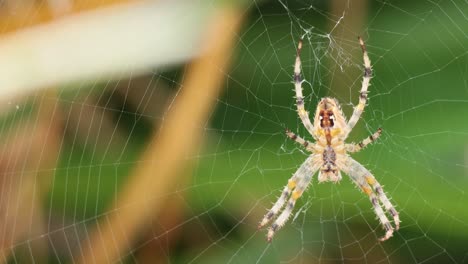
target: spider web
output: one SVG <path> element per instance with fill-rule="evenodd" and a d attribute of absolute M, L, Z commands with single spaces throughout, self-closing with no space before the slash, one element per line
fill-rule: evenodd
<path fill-rule="evenodd" d="M 298 1 L 294 3 L 275 1 L 253 1 L 246 11 L 249 19 L 237 39 L 232 71 L 226 75 L 225 92 L 218 100 L 210 121 L 204 126 L 205 144 L 200 152 L 187 158 L 193 161 L 192 173 L 170 192 L 168 209 L 164 211 L 170 220 L 155 219 L 145 234 L 141 234 L 123 258 L 123 262 L 144 262 L 146 253 L 154 251 L 165 261 L 177 263 L 333 263 L 468 263 L 468 212 L 466 208 L 468 181 L 468 116 L 467 6 L 464 1 L 370 1 L 366 10 L 357 11 L 350 0 L 339 15 L 333 14 L 326 2 L 318 1 Z M 12 261 L 18 262 L 33 255 L 33 244 L 46 237 L 49 261 L 55 263 L 67 262 L 75 255 L 83 251 L 79 242 L 91 234 L 93 228 L 108 211 L 135 165 L 146 161 L 139 156 L 147 140 L 165 117 L 166 110 L 177 97 L 184 69 L 169 69 L 149 76 L 83 85 L 72 92 L 60 92 L 57 97 L 33 95 L 34 104 L 57 104 L 64 120 L 64 136 L 60 144 L 60 161 L 56 168 L 45 211 L 47 230 L 39 235 L 18 241 L 13 248 Z M 384 234 L 367 198 L 345 176 L 339 184 L 318 184 L 316 178 L 298 202 L 291 218 L 270 244 L 265 241 L 266 230 L 256 230 L 256 226 L 278 196 L 289 178 L 306 158 L 308 154 L 284 136 L 284 129 L 288 128 L 311 141 L 297 116 L 292 81 L 293 64 L 298 37 L 304 36 L 302 59 L 306 108 L 313 112 L 319 99 L 325 96 L 337 97 L 349 119 L 353 105 L 357 104 L 362 75 L 362 55 L 357 40 L 359 34 L 365 39 L 374 71 L 367 108 L 347 141 L 357 142 L 382 127 L 384 132 L 378 141 L 352 156 L 374 174 L 400 213 L 401 227 L 390 240 L 381 243 L 376 239 Z M 12 119 L 24 119 L 35 111 L 31 108 L 19 104 Z M 358 30 L 349 28 L 347 22 L 356 13 L 363 15 L 363 26 Z M 2 126 L 3 133 L 19 133 L 8 119 Z"/>

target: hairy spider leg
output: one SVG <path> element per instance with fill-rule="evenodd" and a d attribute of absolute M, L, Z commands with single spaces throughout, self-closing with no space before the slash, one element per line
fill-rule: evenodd
<path fill-rule="evenodd" d="M 394 207 L 384 192 L 382 187 L 372 174 L 368 174 L 366 177 L 366 181 L 368 182 L 370 186 L 372 186 L 380 201 L 384 206 L 387 211 L 392 215 L 395 225 L 395 229 L 399 231 L 400 223 L 399 214 Z"/>
<path fill-rule="evenodd" d="M 311 122 L 309 117 L 309 113 L 305 110 L 304 105 L 304 99 L 302 91 L 302 83 L 303 81 L 301 75 L 301 62 L 300 55 L 302 48 L 303 41 L 302 38 L 299 41 L 297 51 L 295 64 L 294 69 L 294 79 L 296 98 L 296 102 L 298 114 L 304 126 L 311 135 L 314 136 L 314 128 Z"/>
<path fill-rule="evenodd" d="M 288 183 L 284 188 L 281 195 L 277 201 L 265 216 L 259 224 L 257 228 L 260 229 L 270 222 L 273 218 L 281 210 L 294 189 L 296 187 L 297 173 L 295 173 L 288 181 Z"/>
<path fill-rule="evenodd" d="M 274 235 L 277 231 L 282 228 L 291 215 L 294 208 L 296 202 L 302 195 L 309 185 L 312 179 L 313 175 L 318 170 L 319 166 L 312 167 L 313 165 L 312 161 L 312 157 L 309 157 L 301 168 L 297 171 L 297 177 L 298 181 L 295 189 L 292 193 L 290 198 L 282 212 L 268 230 L 267 239 L 270 243 Z"/>
<path fill-rule="evenodd" d="M 375 178 L 366 168 L 356 161 L 350 157 L 347 157 L 345 163 L 346 165 L 342 169 L 363 192 L 368 195 L 371 202 L 374 210 L 378 218 L 386 231 L 386 235 L 382 237 L 378 240 L 383 241 L 388 239 L 393 236 L 394 229 L 387 217 L 379 202 L 380 201 L 384 206 L 387 211 L 393 216 L 397 231 L 398 230 L 400 221 L 397 212 L 394 208 L 387 197 L 384 193 L 382 187 L 378 183 Z"/>
<path fill-rule="evenodd" d="M 352 115 L 348 122 L 348 131 L 350 132 L 356 124 L 360 117 L 363 112 L 367 102 L 368 95 L 367 95 L 371 77 L 372 77 L 372 72 L 370 59 L 369 59 L 366 47 L 361 37 L 358 37 L 359 42 L 363 53 L 364 67 L 364 74 L 359 99 L 359 104 L 355 107 Z"/>
<path fill-rule="evenodd" d="M 308 157 L 299 168 L 288 181 L 288 184 L 284 188 L 282 193 L 280 197 L 277 201 L 269 211 L 264 217 L 258 226 L 259 229 L 265 226 L 268 222 L 272 220 L 274 216 L 278 214 L 295 188 L 297 188 L 298 183 L 300 183 L 302 178 L 304 178 L 306 174 L 312 173 L 310 166 L 312 163 L 312 157 Z"/>
<path fill-rule="evenodd" d="M 302 146 L 306 149 L 313 146 L 314 144 L 311 142 L 304 139 L 297 135 L 293 132 L 288 129 L 287 128 L 285 132 L 288 137 L 289 138 Z"/>
<path fill-rule="evenodd" d="M 382 130 L 380 127 L 376 132 L 363 140 L 360 143 L 356 144 L 346 144 L 346 151 L 352 153 L 358 152 L 364 148 L 368 145 L 372 143 L 379 138 L 382 132 Z"/>

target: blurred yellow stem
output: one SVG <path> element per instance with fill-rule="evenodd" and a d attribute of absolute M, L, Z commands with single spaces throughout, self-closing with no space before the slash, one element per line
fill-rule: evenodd
<path fill-rule="evenodd" d="M 47 262 L 47 237 L 42 235 L 47 233 L 46 214 L 43 210 L 44 197 L 49 191 L 52 182 L 60 151 L 62 134 L 60 113 L 57 107 L 56 89 L 50 88 L 42 93 L 37 115 L 32 119 L 26 121 L 24 125 L 19 125 L 10 131 L 12 135 L 6 135 L 7 140 L 1 144 L 0 165 L 0 188 L 7 191 L 0 202 L 0 207 L 5 213 L 0 216 L 2 224 L 8 228 L 0 230 L 0 263 L 6 263 L 10 255 L 21 246 L 17 244 L 23 239 L 28 242 L 29 255 L 21 256 L 15 256 L 15 261 L 22 262 Z"/>
<path fill-rule="evenodd" d="M 94 232 L 90 234 L 88 244 L 84 243 L 80 248 L 81 252 L 77 252 L 78 263 L 115 263 L 131 253 L 132 246 L 138 232 L 144 229 L 154 215 L 158 214 L 163 207 L 166 196 L 174 191 L 173 187 L 179 181 L 178 177 L 187 160 L 197 149 L 207 121 L 222 87 L 236 34 L 241 22 L 241 12 L 232 8 L 226 8 L 219 11 L 211 23 L 205 41 L 205 53 L 190 65 L 179 94 L 161 126 L 160 133 L 153 138 L 142 158 L 145 162 L 138 165 L 109 213 L 101 219 Z"/>

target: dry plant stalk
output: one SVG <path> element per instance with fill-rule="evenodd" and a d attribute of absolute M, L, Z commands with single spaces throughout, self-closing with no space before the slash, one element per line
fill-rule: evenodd
<path fill-rule="evenodd" d="M 171 192 L 186 161 L 197 149 L 203 133 L 203 129 L 211 113 L 217 97 L 220 92 L 236 35 L 241 23 L 241 12 L 230 7 L 219 10 L 213 18 L 206 40 L 206 52 L 189 66 L 187 75 L 182 85 L 180 92 L 161 127 L 160 133 L 153 138 L 142 158 L 145 162 L 139 164 L 115 204 L 101 220 L 97 225 L 96 230 L 90 234 L 88 244 L 84 244 L 79 248 L 84 252 L 77 252 L 76 256 L 79 256 L 78 263 L 113 263 L 125 257 L 132 250 L 132 243 L 136 236 L 164 206 L 165 196 Z"/>
<path fill-rule="evenodd" d="M 170 263 L 171 257 L 171 253 L 175 248 L 179 240 L 182 236 L 183 228 L 179 228 L 183 222 L 187 201 L 184 193 L 176 193 L 167 196 L 164 202 L 164 206 L 160 208 L 160 212 L 165 212 L 152 217 L 152 221 L 148 229 L 155 230 L 142 237 L 143 240 L 147 238 L 148 242 L 143 247 L 139 247 L 135 255 L 136 262 L 142 264 L 149 263 L 153 264 L 162 263 Z M 188 171 L 177 174 L 178 182 L 177 186 L 187 186 L 189 181 L 191 178 L 191 165 L 189 169 L 185 168 Z"/>
<path fill-rule="evenodd" d="M 21 241 L 27 241 L 28 255 L 15 259 L 20 262 L 46 262 L 47 256 L 47 237 L 40 237 L 47 233 L 47 229 L 43 207 L 44 196 L 48 193 L 59 157 L 61 135 L 60 116 L 56 108 L 56 104 L 51 104 L 50 100 L 57 102 L 54 90 L 50 89 L 42 93 L 41 103 L 38 107 L 38 113 L 34 120 L 27 120 L 24 125 L 19 125 L 11 129 L 6 141 L 1 147 L 0 154 L 0 188 L 2 195 L 0 201 L 0 220 L 1 224 L 0 235 L 0 262 L 5 263 L 16 248 L 15 244 L 21 247 Z M 22 259 L 31 257 L 33 259 Z"/>

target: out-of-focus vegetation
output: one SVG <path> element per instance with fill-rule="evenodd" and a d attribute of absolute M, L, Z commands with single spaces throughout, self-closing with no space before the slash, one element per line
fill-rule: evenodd
<path fill-rule="evenodd" d="M 303 54 L 304 92 L 307 96 L 306 107 L 313 111 L 318 100 L 325 95 L 335 97 L 342 103 L 346 114 L 350 115 L 353 103 L 357 103 L 361 77 L 347 74 L 350 70 L 361 67 L 362 56 L 350 56 L 351 51 L 359 49 L 356 39 L 346 39 L 338 47 L 333 41 L 333 31 L 328 38 L 330 20 L 335 25 L 339 18 L 329 16 L 326 3 L 296 3 L 285 6 L 278 1 L 263 1 L 250 6 L 247 23 L 239 36 L 233 57 L 231 72 L 226 73 L 225 91 L 218 101 L 210 122 L 204 126 L 206 138 L 203 150 L 186 158 L 193 161 L 191 180 L 175 188 L 169 198 L 182 200 L 183 217 L 170 229 L 158 225 L 158 218 L 148 234 L 142 234 L 128 258 L 129 263 L 138 259 L 147 244 L 155 243 L 173 234 L 178 238 L 172 246 L 161 251 L 174 263 L 195 262 L 199 263 L 346 262 L 454 263 L 467 261 L 468 213 L 466 209 L 468 182 L 468 91 L 466 77 L 468 73 L 466 12 L 460 8 L 463 3 L 419 1 L 370 2 L 365 27 L 354 33 L 364 36 L 375 73 L 370 89 L 369 106 L 350 137 L 350 141 L 359 141 L 381 126 L 385 130 L 380 140 L 353 157 L 373 172 L 401 213 L 402 227 L 391 240 L 381 244 L 376 239 L 383 233 L 367 199 L 345 177 L 340 184 L 319 184 L 315 181 L 296 206 L 294 219 L 277 234 L 272 244 L 266 244 L 264 230 L 256 231 L 256 225 L 306 155 L 293 143 L 286 140 L 283 131 L 287 127 L 309 138 L 296 116 L 291 80 L 296 41 L 308 28 Z M 141 114 L 149 106 L 145 98 L 163 96 L 169 106 L 177 95 L 175 89 L 184 77 L 184 68 L 155 73 L 136 84 L 143 88 L 142 97 L 133 101 L 127 98 L 133 90 L 123 88 L 120 82 L 101 84 L 105 89 L 87 87 L 58 95 L 58 102 L 62 105 L 65 133 L 51 191 L 47 199 L 48 218 L 59 218 L 65 230 L 86 236 L 87 227 L 96 224 L 96 219 L 104 215 L 136 164 L 143 162 L 140 155 L 148 139 L 164 117 L 164 110 Z M 96 134 L 67 127 L 67 121 L 97 118 L 96 112 L 80 115 L 88 106 L 106 114 L 112 118 L 107 142 L 94 142 L 90 138 Z M 34 114 L 35 107 L 23 107 L 2 124 L 7 128 L 13 121 Z M 328 84 L 333 77 L 349 79 L 349 87 L 336 91 Z M 51 251 L 51 261 L 60 262 L 61 256 Z M 332 65 L 338 63 L 343 71 L 331 71 Z M 48 103 L 47 97 L 37 101 Z M 338 49 L 339 58 L 332 55 Z M 98 121 L 97 131 L 104 121 Z M 90 96 L 98 99 L 89 103 Z"/>

